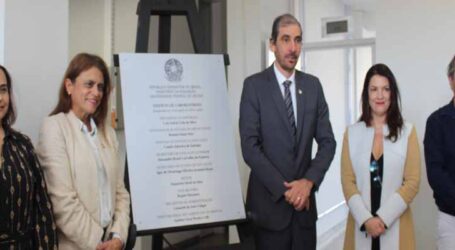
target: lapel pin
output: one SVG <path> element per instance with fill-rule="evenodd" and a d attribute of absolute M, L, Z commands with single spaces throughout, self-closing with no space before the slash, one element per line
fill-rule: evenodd
<path fill-rule="evenodd" d="M 301 89 L 298 90 L 299 95 L 303 95 L 301 94 L 303 93 Z"/>

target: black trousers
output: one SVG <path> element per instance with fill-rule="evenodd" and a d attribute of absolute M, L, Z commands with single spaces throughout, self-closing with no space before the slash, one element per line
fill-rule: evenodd
<path fill-rule="evenodd" d="M 302 227 L 295 217 L 293 217 L 289 226 L 283 230 L 279 231 L 274 231 L 259 227 L 255 227 L 255 231 L 254 235 L 256 248 L 258 250 L 316 250 L 316 225 L 312 226 L 308 226 Z"/>

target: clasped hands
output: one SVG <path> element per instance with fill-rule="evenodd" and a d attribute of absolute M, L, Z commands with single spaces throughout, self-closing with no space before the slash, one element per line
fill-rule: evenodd
<path fill-rule="evenodd" d="M 371 218 L 370 218 L 364 223 L 366 231 L 370 236 L 374 238 L 378 237 L 385 232 L 386 228 L 385 224 L 380 217 L 376 216 Z"/>
<path fill-rule="evenodd" d="M 313 186 L 313 182 L 307 179 L 301 179 L 290 182 L 284 182 L 284 186 L 288 189 L 284 194 L 286 201 L 291 205 L 298 211 L 302 211 L 304 208 L 308 210 L 310 206 L 310 196 L 311 190 Z"/>

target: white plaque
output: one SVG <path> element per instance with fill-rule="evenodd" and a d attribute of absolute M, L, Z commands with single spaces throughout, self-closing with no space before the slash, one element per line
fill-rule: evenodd
<path fill-rule="evenodd" d="M 222 55 L 166 54 L 120 54 L 120 70 L 128 165 L 134 222 L 141 231 L 245 219 L 245 215 L 235 150 L 233 128 L 229 109 L 224 64 Z"/>

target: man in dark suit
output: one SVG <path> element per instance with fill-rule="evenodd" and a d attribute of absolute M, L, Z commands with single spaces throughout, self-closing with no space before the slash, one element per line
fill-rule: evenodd
<path fill-rule="evenodd" d="M 257 249 L 285 250 L 290 249 L 316 249 L 316 227 L 317 213 L 314 193 L 321 183 L 334 155 L 336 146 L 329 118 L 328 107 L 318 78 L 294 69 L 302 48 L 302 32 L 300 24 L 292 15 L 286 14 L 276 18 L 273 24 L 270 45 L 276 59 L 273 65 L 267 69 L 245 79 L 240 106 L 240 118 L 239 122 L 243 157 L 251 170 L 247 194 L 247 210 L 255 226 L 255 241 Z M 319 146 L 316 155 L 312 160 L 312 148 L 314 138 Z"/>

